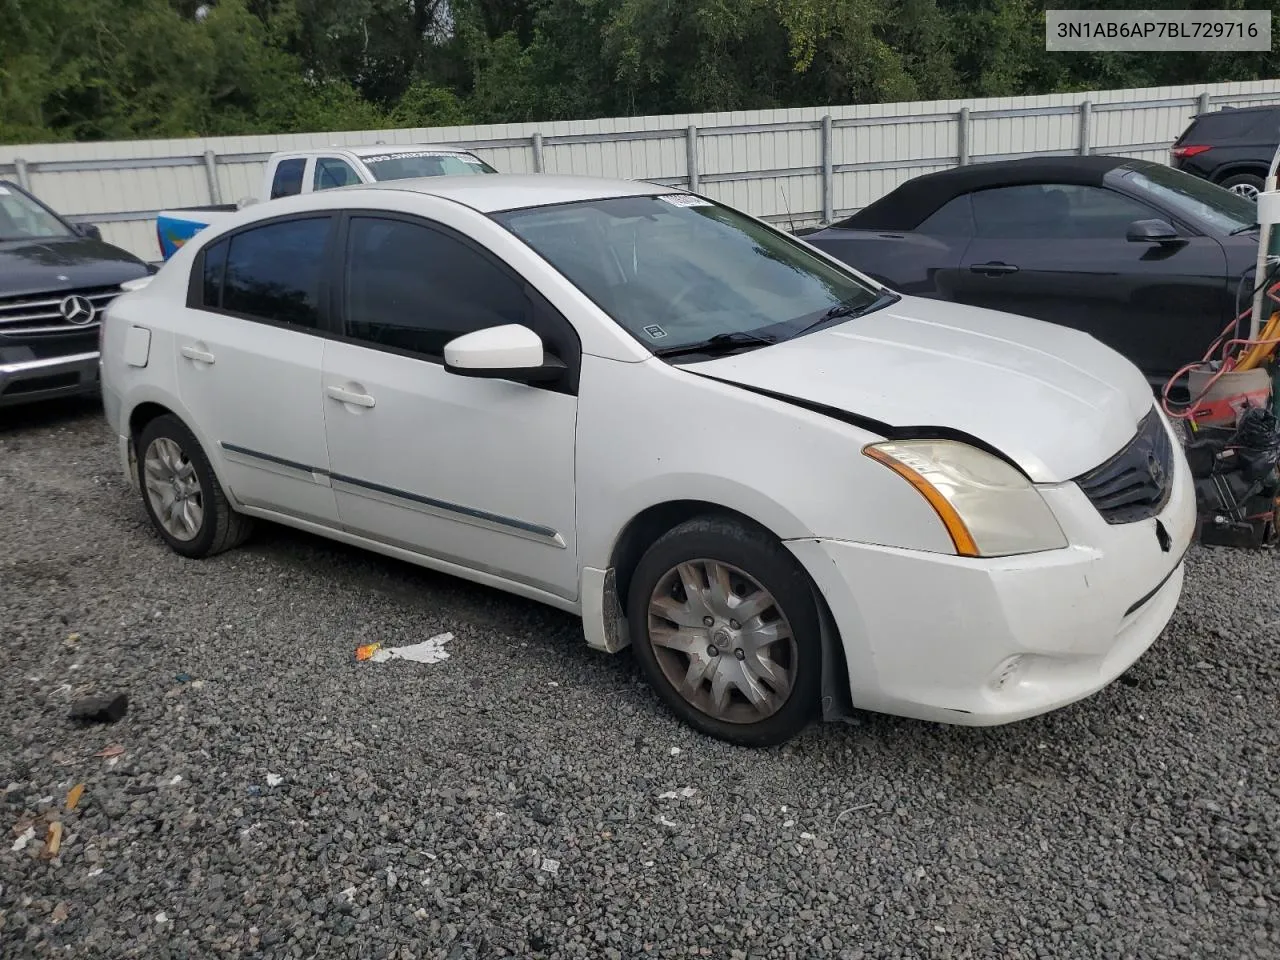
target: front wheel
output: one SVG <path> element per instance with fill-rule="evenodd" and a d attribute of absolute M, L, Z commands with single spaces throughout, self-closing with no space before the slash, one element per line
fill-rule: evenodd
<path fill-rule="evenodd" d="M 628 618 L 636 657 L 651 684 L 674 712 L 693 727 L 713 737 L 745 746 L 771 746 L 793 738 L 816 714 L 821 676 L 821 651 L 818 615 L 807 574 L 781 543 L 766 533 L 728 519 L 705 517 L 691 520 L 662 535 L 645 553 L 632 576 L 628 596 Z"/>
<path fill-rule="evenodd" d="M 176 553 L 192 558 L 204 558 L 241 544 L 250 531 L 251 520 L 232 509 L 197 439 L 180 419 L 170 413 L 151 420 L 136 438 L 139 480 L 145 509 L 157 532 Z"/>

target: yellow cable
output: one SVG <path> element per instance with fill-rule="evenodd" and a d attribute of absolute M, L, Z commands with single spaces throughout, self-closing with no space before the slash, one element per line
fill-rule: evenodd
<path fill-rule="evenodd" d="M 1263 342 L 1252 345 L 1233 370 L 1239 372 L 1247 371 L 1254 368 L 1275 349 L 1276 344 Z M 1280 311 L 1272 313 L 1270 318 L 1259 336 L 1259 341 L 1268 341 L 1276 338 L 1278 329 L 1280 329 Z"/>

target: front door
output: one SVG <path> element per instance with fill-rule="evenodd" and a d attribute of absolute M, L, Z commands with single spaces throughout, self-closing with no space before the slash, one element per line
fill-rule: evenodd
<path fill-rule="evenodd" d="M 976 234 L 963 257 L 955 295 L 958 301 L 1028 316 L 1085 331 L 1127 357 L 1151 376 L 1168 376 L 1184 364 L 1200 358 L 1227 320 L 1226 253 L 1214 238 L 1185 233 L 1181 242 L 1167 245 L 1127 241 L 1128 226 L 1136 220 L 1165 219 L 1165 214 L 1111 189 L 1073 184 L 1030 184 L 982 190 L 972 195 Z"/>
<path fill-rule="evenodd" d="M 577 371 L 581 351 L 571 327 L 512 273 L 471 242 L 435 223 L 373 212 L 348 217 L 341 241 L 346 261 L 337 297 L 343 336 L 326 344 L 323 379 L 324 403 L 332 480 L 342 523 L 349 531 L 469 569 L 508 579 L 570 599 L 577 595 L 574 464 L 577 404 L 575 380 L 548 387 L 504 380 L 474 379 L 447 373 L 442 364 L 444 344 L 463 333 L 510 322 L 534 327 L 548 347 Z"/>
<path fill-rule="evenodd" d="M 199 253 L 195 269 L 204 281 L 191 290 L 187 307 L 173 327 L 179 394 L 211 458 L 222 460 L 224 482 L 239 502 L 334 527 L 337 522 L 337 504 L 327 479 L 328 463 L 320 373 L 325 342 L 319 334 L 326 285 L 323 268 L 335 217 L 313 215 L 258 225 L 214 242 Z"/>

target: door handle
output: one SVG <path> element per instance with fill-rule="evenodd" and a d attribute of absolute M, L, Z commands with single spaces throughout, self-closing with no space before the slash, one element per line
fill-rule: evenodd
<path fill-rule="evenodd" d="M 1019 269 L 1016 265 L 1012 265 L 997 261 L 970 265 L 970 272 L 992 276 L 1016 273 Z"/>
<path fill-rule="evenodd" d="M 182 356 L 198 363 L 213 364 L 216 358 L 212 353 L 202 350 L 195 346 L 182 346 L 180 352 Z"/>
<path fill-rule="evenodd" d="M 339 386 L 333 385 L 326 388 L 328 396 L 340 402 L 370 408 L 375 407 L 375 399 L 367 394 L 351 391 Z"/>

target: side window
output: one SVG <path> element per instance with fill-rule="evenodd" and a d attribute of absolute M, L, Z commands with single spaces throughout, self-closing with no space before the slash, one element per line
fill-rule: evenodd
<path fill-rule="evenodd" d="M 942 237 L 972 237 L 975 232 L 975 227 L 970 193 L 954 198 L 937 210 L 917 227 L 915 231 L 927 236 Z"/>
<path fill-rule="evenodd" d="M 508 323 L 534 324 L 532 305 L 515 279 L 470 247 L 443 232 L 419 224 L 372 217 L 352 217 L 347 248 L 345 315 L 348 335 L 369 343 L 411 351 L 433 358 L 442 358 L 444 345 L 461 334 Z"/>
<path fill-rule="evenodd" d="M 319 327 L 319 305 L 326 246 L 332 220 L 328 217 L 313 217 L 272 223 L 236 234 L 230 238 L 222 290 L 221 309 L 273 322 L 289 324 L 312 329 Z"/>
<path fill-rule="evenodd" d="M 306 163 L 306 158 L 283 159 L 277 164 L 272 183 L 270 197 L 272 199 L 297 194 L 301 192 Z"/>
<path fill-rule="evenodd" d="M 1092 186 L 1068 184 L 1030 184 L 981 190 L 971 195 L 978 237 L 1008 239 L 1124 239 L 1128 225 L 1136 220 L 1156 218 L 1161 215 L 1147 206 L 1114 191 Z"/>
<path fill-rule="evenodd" d="M 353 169 L 345 162 L 338 158 L 317 158 L 313 180 L 313 190 L 320 190 L 356 184 L 360 182 L 359 178 Z"/>
<path fill-rule="evenodd" d="M 224 239 L 213 244 L 203 252 L 202 302 L 204 306 L 216 309 L 221 308 L 224 277 L 229 241 Z"/>

